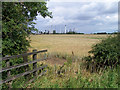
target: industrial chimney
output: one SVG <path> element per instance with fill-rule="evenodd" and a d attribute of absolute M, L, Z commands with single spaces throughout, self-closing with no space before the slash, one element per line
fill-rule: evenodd
<path fill-rule="evenodd" d="M 66 24 L 65 26 L 65 35 L 66 33 Z"/>

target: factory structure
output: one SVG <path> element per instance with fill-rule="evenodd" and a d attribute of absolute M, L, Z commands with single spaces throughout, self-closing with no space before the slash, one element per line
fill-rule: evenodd
<path fill-rule="evenodd" d="M 49 28 L 45 30 L 40 30 L 35 33 L 36 34 L 68 34 L 74 32 L 75 34 L 75 28 L 74 28 L 70 29 L 72 28 L 68 29 L 66 24 L 65 26 L 64 24 L 63 30 L 60 26 L 59 30 L 55 28 L 57 27 L 52 25 L 51 24 L 50 28 Z"/>
<path fill-rule="evenodd" d="M 62 26 L 57 29 L 56 26 L 51 25 L 51 26 L 44 30 L 39 30 L 31 34 L 41 35 L 39 34 L 86 34 L 84 33 L 80 33 L 75 31 L 75 28 L 71 28 L 66 25 Z M 105 31 L 103 32 L 104 31 L 89 33 L 92 34 L 116 34 L 120 31 L 118 30 L 115 31 L 110 33 L 109 33 Z"/>

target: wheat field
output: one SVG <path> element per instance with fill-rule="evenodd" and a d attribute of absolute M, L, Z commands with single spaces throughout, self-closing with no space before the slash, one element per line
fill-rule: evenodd
<path fill-rule="evenodd" d="M 48 53 L 54 53 L 69 54 L 69 55 L 73 53 L 71 52 L 74 52 L 74 55 L 78 56 L 82 56 L 80 57 L 88 55 L 88 51 L 90 51 L 92 46 L 97 43 L 98 43 L 103 39 L 109 36 L 107 35 L 94 35 L 90 34 L 89 36 L 89 34 L 81 35 L 66 35 L 68 34 L 64 35 L 66 34 L 59 35 L 55 35 L 51 34 L 52 35 L 32 35 L 30 36 L 31 42 L 30 44 L 31 46 L 30 50 L 34 49 L 41 50 L 47 49 L 48 51 Z"/>

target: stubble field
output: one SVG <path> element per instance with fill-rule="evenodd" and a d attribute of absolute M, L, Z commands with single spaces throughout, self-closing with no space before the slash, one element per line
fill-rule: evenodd
<path fill-rule="evenodd" d="M 50 34 L 52 35 L 32 35 L 30 36 L 31 40 L 31 50 L 34 49 L 40 50 L 47 49 L 48 51 L 48 53 L 58 53 L 71 55 L 73 51 L 74 55 L 82 57 L 83 56 L 84 56 L 88 55 L 88 51 L 92 49 L 90 48 L 95 44 L 99 42 L 103 39 L 109 36 L 107 35 L 86 35 L 88 34 L 84 35 L 63 35 L 65 34 L 61 35 L 54 35 Z"/>

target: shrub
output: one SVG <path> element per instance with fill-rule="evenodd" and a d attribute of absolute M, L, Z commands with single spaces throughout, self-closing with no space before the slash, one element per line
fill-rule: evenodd
<path fill-rule="evenodd" d="M 47 9 L 46 4 L 48 3 L 44 2 L 2 2 L 2 54 L 3 56 L 8 55 L 15 55 L 23 53 L 25 51 L 27 51 L 30 46 L 30 39 L 29 35 L 33 32 L 39 31 L 35 28 L 35 22 L 34 24 L 33 20 L 36 20 L 36 16 L 39 14 L 43 17 L 45 18 L 47 16 L 51 18 L 52 18 L 52 13 L 48 11 L 48 7 Z"/>
<path fill-rule="evenodd" d="M 103 40 L 99 43 L 93 46 L 91 51 L 88 52 L 91 54 L 93 54 L 87 57 L 85 57 L 85 60 L 90 63 L 92 62 L 93 63 L 100 67 L 104 66 L 108 66 L 113 67 L 119 64 L 120 64 L 119 60 L 120 62 L 120 38 L 119 40 L 120 35 L 116 35 L 118 36 L 111 36 L 106 39 Z"/>

